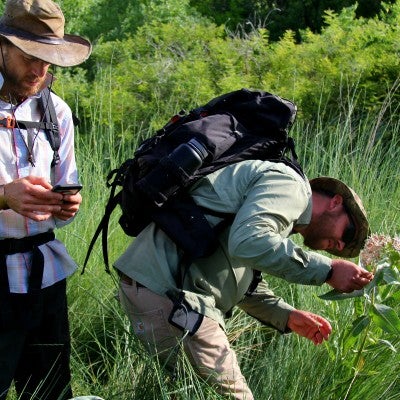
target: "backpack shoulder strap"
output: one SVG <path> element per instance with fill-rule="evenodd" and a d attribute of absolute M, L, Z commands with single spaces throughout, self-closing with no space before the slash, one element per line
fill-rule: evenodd
<path fill-rule="evenodd" d="M 53 160 L 51 166 L 53 167 L 59 163 L 60 157 L 58 152 L 61 142 L 58 123 L 54 105 L 51 96 L 51 92 L 49 88 L 45 88 L 41 93 L 40 102 L 41 107 L 44 114 L 44 120 L 45 124 L 44 129 L 48 140 L 53 151 Z"/>
<path fill-rule="evenodd" d="M 39 103 L 40 109 L 42 113 L 43 117 L 42 121 L 29 121 L 17 120 L 15 125 L 19 128 L 26 129 L 30 128 L 43 129 L 45 132 L 46 136 L 53 151 L 53 159 L 50 167 L 53 167 L 59 163 L 60 159 L 58 151 L 60 146 L 61 141 L 59 132 L 59 128 L 56 114 L 54 105 L 51 96 L 51 91 L 47 86 L 40 94 Z"/>

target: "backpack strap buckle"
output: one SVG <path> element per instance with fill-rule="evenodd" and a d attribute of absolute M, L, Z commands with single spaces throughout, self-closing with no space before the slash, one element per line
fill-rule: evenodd
<path fill-rule="evenodd" d="M 15 118 L 11 116 L 6 116 L 8 117 L 0 118 L 0 126 L 4 127 L 8 129 L 12 129 L 15 128 L 16 122 Z"/>

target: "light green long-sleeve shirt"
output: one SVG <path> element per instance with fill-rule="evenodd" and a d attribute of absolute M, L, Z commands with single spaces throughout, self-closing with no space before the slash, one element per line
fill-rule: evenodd
<path fill-rule="evenodd" d="M 312 207 L 310 185 L 286 164 L 252 160 L 230 165 L 205 177 L 195 184 L 190 193 L 199 205 L 220 212 L 236 214 L 233 224 L 220 235 L 218 250 L 209 257 L 199 259 L 188 268 L 183 284 L 186 299 L 194 309 L 217 321 L 224 327 L 224 314 L 237 305 L 256 318 L 282 331 L 286 328 L 288 314 L 293 308 L 274 295 L 265 284 L 260 285 L 254 296 L 244 296 L 253 278 L 253 269 L 276 276 L 291 282 L 309 285 L 321 285 L 325 280 L 331 265 L 331 259 L 318 253 L 305 251 L 288 238 L 294 226 L 306 225 L 310 222 Z M 160 295 L 178 292 L 177 283 L 180 253 L 173 242 L 154 224 L 150 224 L 131 244 L 126 251 L 115 263 L 116 268 Z M 209 216 L 212 225 L 218 222 L 218 218 Z"/>

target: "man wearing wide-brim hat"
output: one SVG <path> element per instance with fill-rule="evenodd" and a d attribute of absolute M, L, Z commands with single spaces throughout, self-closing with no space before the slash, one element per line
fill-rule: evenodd
<path fill-rule="evenodd" d="M 86 60 L 92 51 L 90 42 L 81 37 L 64 33 L 64 16 L 59 6 L 50 0 L 8 0 L 0 20 L 0 399 L 5 399 L 10 386 L 14 382 L 19 399 L 62 400 L 72 398 L 70 379 L 70 345 L 66 293 L 66 278 L 76 270 L 77 266 L 62 243 L 55 238 L 53 230 L 72 221 L 79 208 L 82 199 L 80 193 L 70 194 L 52 191 L 53 186 L 60 184 L 79 184 L 74 152 L 74 128 L 71 110 L 62 99 L 50 91 L 53 78 L 48 71 L 51 64 L 63 67 L 78 65 Z"/>

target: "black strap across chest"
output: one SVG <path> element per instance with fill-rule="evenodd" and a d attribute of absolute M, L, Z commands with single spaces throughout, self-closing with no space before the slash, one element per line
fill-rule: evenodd
<path fill-rule="evenodd" d="M 59 163 L 60 159 L 58 151 L 61 143 L 57 118 L 54 105 L 51 96 L 51 92 L 49 88 L 45 88 L 40 94 L 39 103 L 41 112 L 43 117 L 42 117 L 41 121 L 31 121 L 17 120 L 11 116 L 0 119 L 0 126 L 7 128 L 13 128 L 26 129 L 33 128 L 44 131 L 53 151 L 53 158 L 51 166 L 53 167 Z"/>

